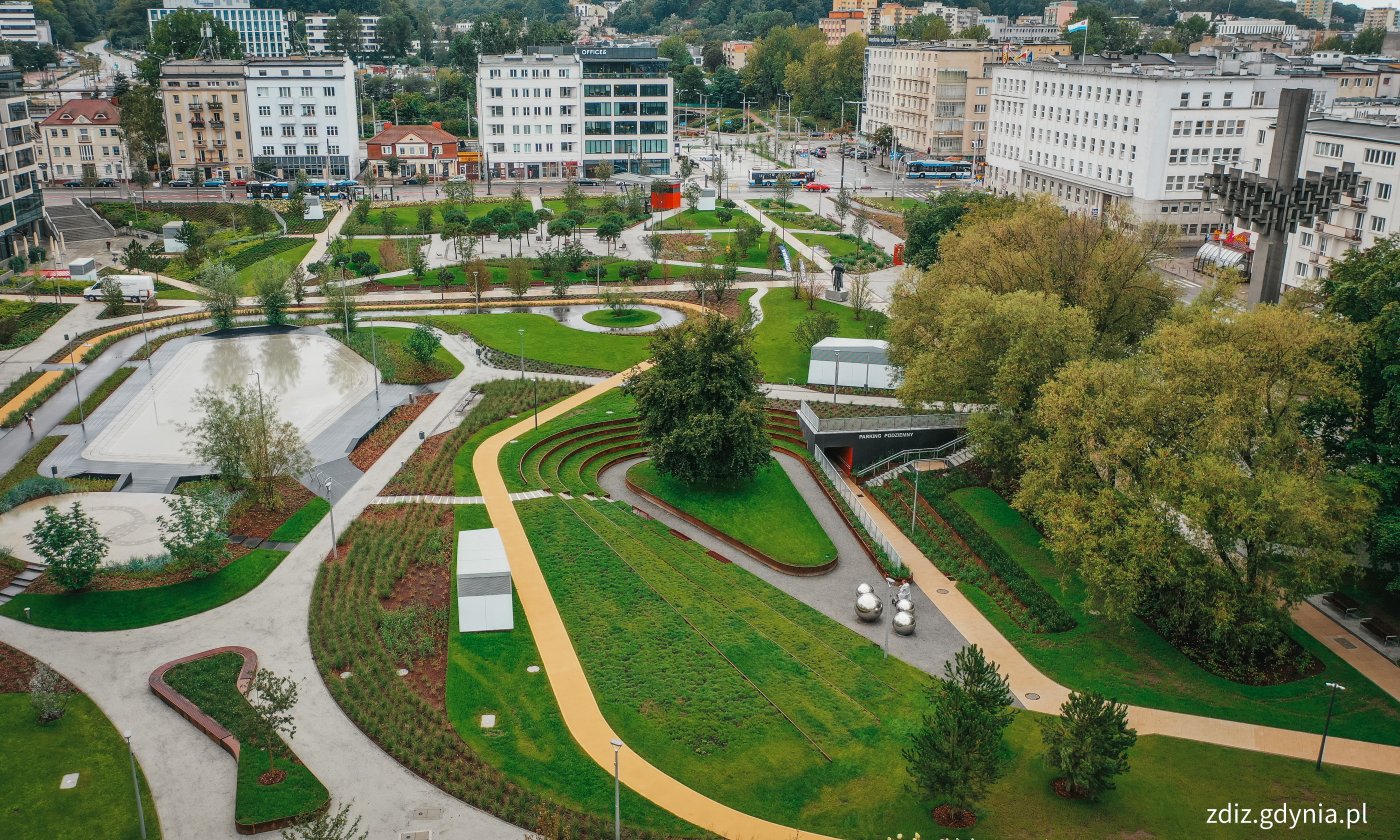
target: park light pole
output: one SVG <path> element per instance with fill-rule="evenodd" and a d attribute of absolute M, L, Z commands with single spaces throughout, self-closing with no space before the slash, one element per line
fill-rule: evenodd
<path fill-rule="evenodd" d="M 837 400 L 837 391 L 839 380 L 839 364 L 840 350 L 834 350 L 835 372 L 833 380 L 832 399 L 832 403 L 835 404 Z"/>
<path fill-rule="evenodd" d="M 368 323 L 371 339 L 372 363 L 376 372 L 374 380 L 376 403 L 378 403 L 380 398 L 379 380 L 381 376 L 377 360 L 377 348 L 376 335 L 373 321 L 371 318 Z"/>
<path fill-rule="evenodd" d="M 78 383 L 78 375 L 76 355 L 79 348 L 74 348 L 69 355 L 70 366 L 74 373 L 73 381 L 80 419 L 80 427 L 82 427 L 85 435 L 85 419 L 80 389 Z M 68 334 L 64 334 L 65 341 L 68 341 Z"/>
<path fill-rule="evenodd" d="M 846 153 L 849 134 L 845 129 L 844 114 L 844 109 L 846 104 L 861 106 L 865 105 L 865 100 L 843 100 L 841 104 L 841 121 L 840 128 L 843 137 L 839 149 L 841 155 L 840 176 L 840 189 L 844 189 L 844 173 L 847 154 Z M 857 118 L 859 115 L 859 110 L 857 110 Z"/>
<path fill-rule="evenodd" d="M 1337 693 L 1347 689 L 1340 684 L 1333 682 L 1327 682 L 1326 686 L 1331 689 L 1327 715 L 1321 740 L 1319 751 L 1315 769 L 1320 771 L 1322 766 L 1323 756 L 1333 714 Z"/>
<path fill-rule="evenodd" d="M 615 812 L 614 816 L 615 840 L 620 840 L 621 836 L 620 809 L 620 750 L 624 744 L 619 738 L 613 738 L 610 742 L 614 749 L 615 791 Z"/>
<path fill-rule="evenodd" d="M 136 768 L 132 746 L 132 730 L 124 730 L 123 735 L 127 743 L 132 775 L 133 786 L 138 812 L 141 835 L 143 839 L 147 838 L 147 832 L 144 815 L 144 807 L 141 797 L 139 781 Z"/>
<path fill-rule="evenodd" d="M 479 278 L 479 270 L 475 270 L 472 272 L 473 280 L 473 289 L 475 293 L 475 298 L 476 302 L 475 309 L 475 314 L 480 314 L 481 290 Z"/>
<path fill-rule="evenodd" d="M 525 342 L 525 328 L 518 329 L 520 340 L 520 378 L 523 382 L 525 370 L 524 355 L 523 357 Z"/>
<path fill-rule="evenodd" d="M 332 489 L 335 483 L 328 477 L 323 477 L 323 483 L 326 493 L 326 498 L 329 505 L 329 512 L 330 525 L 332 532 L 332 552 L 335 559 L 339 559 L 338 554 L 338 540 L 334 516 L 334 505 L 332 499 Z"/>

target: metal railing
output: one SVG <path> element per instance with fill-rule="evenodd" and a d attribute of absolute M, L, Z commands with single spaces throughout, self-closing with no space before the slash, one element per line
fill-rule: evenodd
<path fill-rule="evenodd" d="M 902 558 L 869 513 L 859 502 L 854 493 L 846 483 L 841 471 L 833 465 L 819 446 L 813 448 L 815 459 L 819 467 L 863 526 L 874 543 L 879 547 L 894 566 L 904 566 Z"/>
<path fill-rule="evenodd" d="M 903 468 L 914 461 L 937 460 L 946 459 L 967 448 L 969 444 L 969 436 L 965 434 L 937 447 L 905 450 L 891 455 L 854 473 L 855 477 L 862 478 L 885 475 Z"/>
<path fill-rule="evenodd" d="M 929 429 L 964 428 L 970 415 L 965 412 L 932 414 L 826 418 L 819 417 L 807 401 L 803 401 L 798 412 L 799 416 L 813 432 L 836 432 Z"/>

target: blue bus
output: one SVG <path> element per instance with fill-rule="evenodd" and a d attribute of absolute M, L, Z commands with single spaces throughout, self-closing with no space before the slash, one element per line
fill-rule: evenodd
<path fill-rule="evenodd" d="M 799 187 L 816 179 L 816 168 L 778 168 L 776 169 L 754 169 L 750 171 L 749 186 L 754 187 L 771 187 L 776 185 L 779 179 L 784 177 L 795 187 Z"/>
<path fill-rule="evenodd" d="M 919 160 L 908 163 L 906 171 L 906 177 L 912 179 L 922 179 L 955 180 L 971 179 L 973 175 L 973 164 L 969 161 Z"/>

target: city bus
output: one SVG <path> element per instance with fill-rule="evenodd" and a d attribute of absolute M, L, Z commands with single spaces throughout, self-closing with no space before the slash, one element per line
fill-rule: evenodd
<path fill-rule="evenodd" d="M 973 164 L 968 161 L 920 160 L 908 163 L 906 171 L 906 177 L 912 179 L 920 179 L 924 178 L 941 180 L 962 179 L 971 179 L 973 175 Z"/>
<path fill-rule="evenodd" d="M 794 168 L 792 169 L 754 169 L 750 171 L 749 186 L 754 187 L 770 187 L 775 186 L 780 178 L 786 177 L 789 182 L 795 186 L 800 186 L 816 179 L 816 168 Z"/>

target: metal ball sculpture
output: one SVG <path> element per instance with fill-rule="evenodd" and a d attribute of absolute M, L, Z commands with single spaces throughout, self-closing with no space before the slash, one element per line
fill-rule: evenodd
<path fill-rule="evenodd" d="M 904 598 L 896 600 L 895 609 L 900 612 L 907 612 L 912 613 L 914 610 L 914 606 L 911 600 Z"/>
<path fill-rule="evenodd" d="M 909 636 L 914 634 L 916 620 L 913 612 L 906 611 L 899 611 L 893 619 L 893 629 L 896 634 L 903 636 Z"/>
<path fill-rule="evenodd" d="M 857 594 L 860 595 L 869 594 L 873 593 L 873 588 L 868 583 L 860 583 L 857 588 Z"/>
<path fill-rule="evenodd" d="M 855 604 L 855 610 L 858 619 L 864 622 L 873 622 L 878 621 L 883 611 L 883 601 L 872 593 L 862 593 L 857 598 Z"/>

